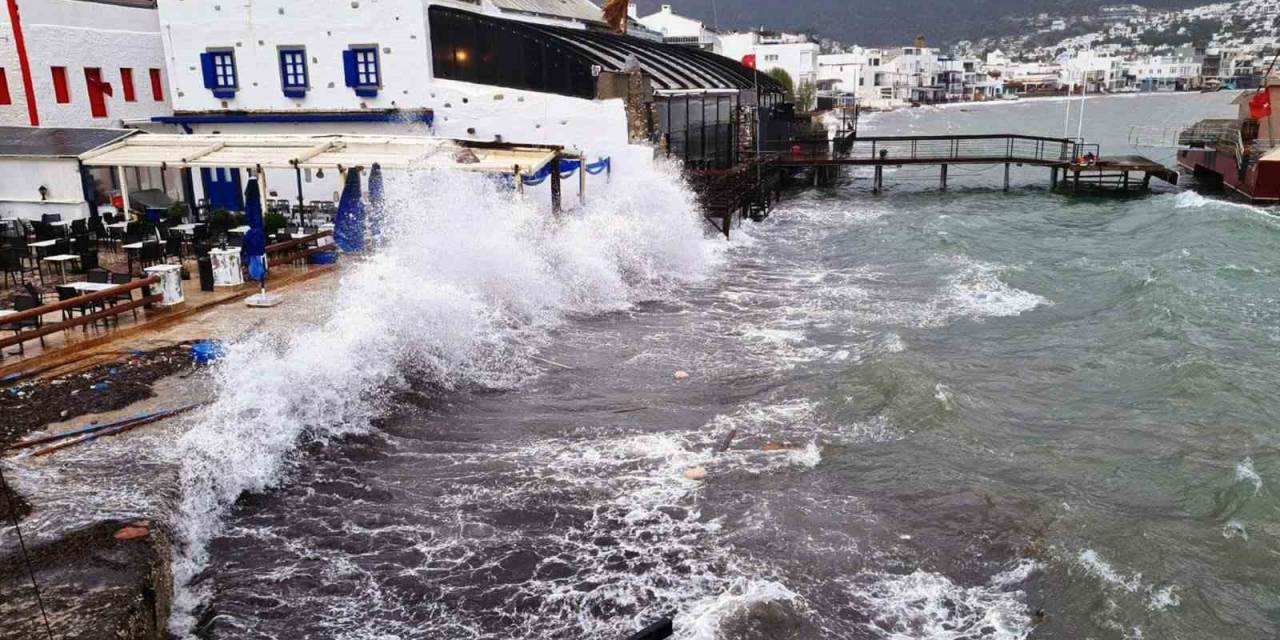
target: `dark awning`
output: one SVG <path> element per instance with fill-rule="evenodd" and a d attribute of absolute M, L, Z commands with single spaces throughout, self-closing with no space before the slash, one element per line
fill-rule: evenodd
<path fill-rule="evenodd" d="M 784 88 L 767 74 L 757 72 L 734 60 L 695 48 L 668 44 L 591 29 L 583 29 L 507 20 L 433 4 L 429 10 L 433 20 L 438 16 L 445 19 L 440 26 L 448 24 L 456 28 L 471 24 L 497 30 L 517 39 L 522 37 L 543 42 L 552 47 L 551 51 L 564 51 L 562 63 L 576 67 L 599 66 L 603 71 L 620 72 L 626 70 L 633 60 L 651 79 L 656 90 L 742 90 L 758 88 L 761 93 L 784 93 Z M 490 64 L 514 64 L 515 60 L 493 60 Z M 437 77 L 451 77 L 444 69 L 437 69 Z M 454 78 L 484 83 L 483 79 L 470 80 L 464 77 Z M 438 45 L 433 37 L 433 49 Z"/>
<path fill-rule="evenodd" d="M 138 132 L 134 130 L 112 129 L 17 127 L 0 127 L 0 156 L 59 157 L 67 157 L 74 158 L 100 147 Z"/>

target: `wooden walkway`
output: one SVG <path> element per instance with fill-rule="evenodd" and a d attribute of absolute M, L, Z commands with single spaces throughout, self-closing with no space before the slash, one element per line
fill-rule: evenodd
<path fill-rule="evenodd" d="M 1149 159 L 1139 156 L 1098 157 L 1098 145 L 1072 139 L 1010 134 L 979 134 L 975 135 L 940 135 L 853 137 L 830 141 L 802 141 L 777 157 L 775 163 L 779 167 L 815 169 L 844 166 L 870 166 L 875 168 L 873 191 L 880 192 L 883 187 L 883 166 L 932 165 L 940 167 L 940 185 L 946 189 L 949 165 L 1004 165 L 1004 188 L 1008 191 L 1010 184 L 1010 169 L 1013 165 L 1045 167 L 1051 169 L 1051 184 L 1056 189 L 1076 192 L 1129 191 L 1148 188 L 1152 177 L 1177 184 L 1177 172 Z"/>

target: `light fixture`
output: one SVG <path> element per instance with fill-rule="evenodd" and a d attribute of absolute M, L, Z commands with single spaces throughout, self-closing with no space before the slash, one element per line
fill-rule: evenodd
<path fill-rule="evenodd" d="M 48 196 L 49 190 L 45 185 L 41 185 L 38 190 L 42 201 L 48 201 Z"/>
<path fill-rule="evenodd" d="M 466 63 L 469 58 L 469 53 L 464 49 L 455 49 L 455 61 L 458 63 Z"/>
<path fill-rule="evenodd" d="M 318 168 L 315 174 L 315 175 L 317 179 L 323 179 L 325 176 L 323 168 Z"/>

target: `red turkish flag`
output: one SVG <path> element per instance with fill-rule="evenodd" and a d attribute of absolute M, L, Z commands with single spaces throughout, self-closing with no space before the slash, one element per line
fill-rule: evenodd
<path fill-rule="evenodd" d="M 1249 105 L 1251 117 L 1256 120 L 1261 120 L 1270 116 L 1272 112 L 1272 108 L 1269 90 L 1265 88 L 1250 100 Z"/>
<path fill-rule="evenodd" d="M 758 67 L 756 62 L 757 58 L 755 54 L 748 54 L 743 57 L 741 61 L 743 65 L 749 68 L 754 69 Z"/>
<path fill-rule="evenodd" d="M 90 78 L 88 81 L 90 91 L 95 91 L 107 96 L 113 96 L 113 89 L 111 84 L 103 81 Z"/>

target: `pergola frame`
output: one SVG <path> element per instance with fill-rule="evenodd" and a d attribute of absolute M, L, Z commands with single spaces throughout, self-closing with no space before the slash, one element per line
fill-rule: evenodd
<path fill-rule="evenodd" d="M 184 189 L 191 188 L 190 169 L 241 168 L 255 170 L 259 176 L 261 197 L 266 200 L 265 169 L 293 169 L 297 174 L 299 204 L 303 204 L 302 169 L 360 170 L 376 164 L 390 170 L 447 169 L 512 176 L 522 194 L 523 177 L 536 175 L 551 162 L 552 207 L 559 212 L 561 196 L 558 167 L 561 158 L 584 158 L 583 154 L 568 152 L 558 146 L 465 141 L 427 136 L 369 135 L 225 134 L 140 134 L 130 136 L 80 155 L 79 159 L 83 167 L 113 167 L 117 170 L 126 210 L 128 206 L 128 189 L 124 174 L 124 167 L 177 168 L 184 171 Z M 585 199 L 585 183 L 579 179 L 580 198 Z M 190 201 L 193 195 L 189 193 L 184 196 Z"/>

